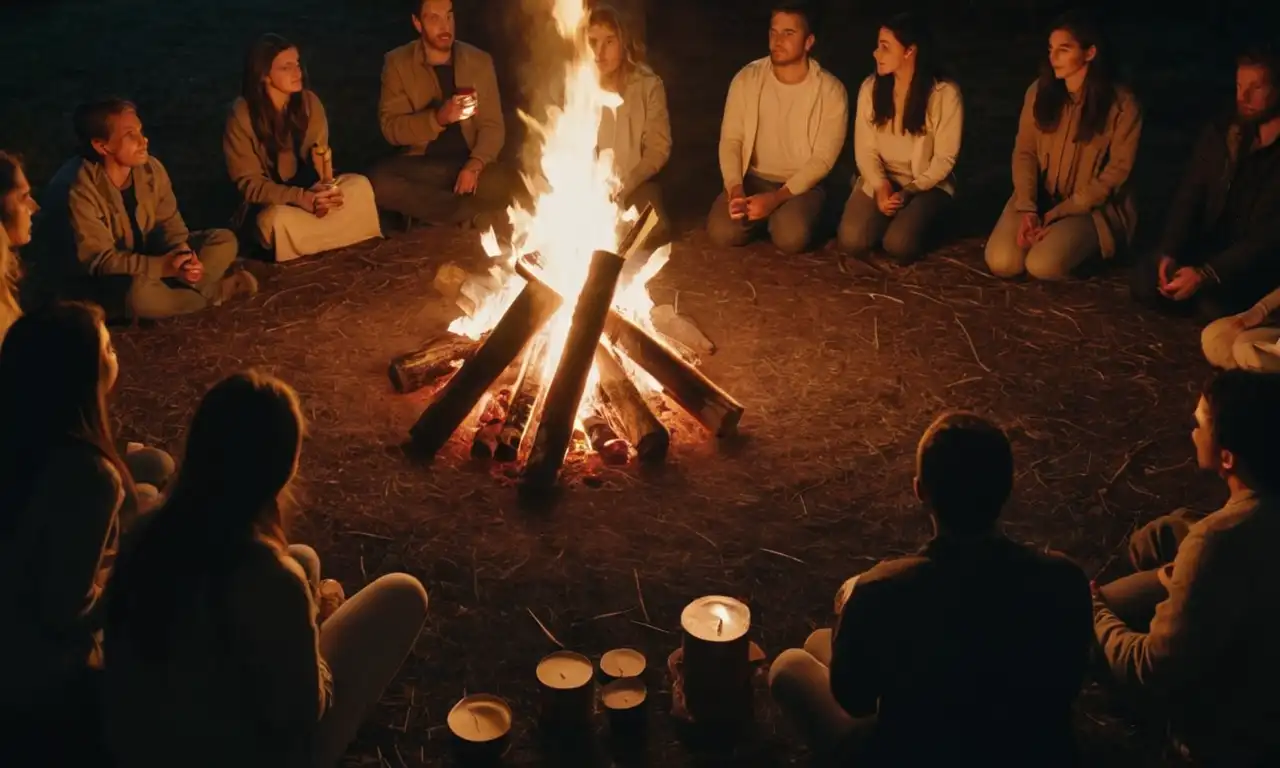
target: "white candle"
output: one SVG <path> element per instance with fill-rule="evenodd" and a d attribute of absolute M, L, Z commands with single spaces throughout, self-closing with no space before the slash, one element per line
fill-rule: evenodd
<path fill-rule="evenodd" d="M 628 648 L 610 650 L 601 657 L 600 668 L 607 677 L 619 679 L 639 677 L 645 671 L 647 664 L 645 657 L 638 651 Z"/>
<path fill-rule="evenodd" d="M 492 742 L 503 737 L 510 731 L 512 720 L 511 709 L 502 698 L 486 694 L 475 694 L 462 698 L 448 714 L 447 723 L 452 733 L 466 741 L 476 743 Z"/>
<path fill-rule="evenodd" d="M 561 651 L 548 655 L 537 666 L 537 678 L 541 683 L 549 688 L 560 690 L 576 689 L 590 683 L 593 672 L 593 665 L 585 656 L 569 651 Z"/>
<path fill-rule="evenodd" d="M 710 642 L 731 642 L 741 638 L 750 630 L 750 609 L 743 603 L 733 598 L 714 595 L 699 598 L 687 605 L 681 615 L 682 628 L 691 636 L 699 640 Z"/>
<path fill-rule="evenodd" d="M 647 694 L 646 687 L 643 682 L 635 678 L 618 679 L 602 688 L 601 698 L 603 705 L 610 711 L 624 711 L 633 709 L 644 703 Z"/>

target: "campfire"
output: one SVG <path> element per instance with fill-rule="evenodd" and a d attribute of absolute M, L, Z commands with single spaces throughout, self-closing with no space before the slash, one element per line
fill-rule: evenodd
<path fill-rule="evenodd" d="M 592 450 L 605 462 L 664 461 L 670 435 L 650 404 L 665 396 L 720 438 L 735 433 L 744 407 L 711 380 L 654 327 L 649 311 L 655 307 L 645 287 L 669 260 L 669 246 L 648 253 L 644 244 L 658 220 L 654 210 L 623 210 L 614 199 L 621 183 L 614 175 L 610 153 L 594 150 L 602 111 L 621 104 L 619 96 L 600 88 L 593 58 L 582 31 L 587 16 L 581 0 L 557 0 L 553 11 L 560 34 L 574 46 L 566 71 L 563 105 L 551 110 L 545 123 L 521 114 L 541 148 L 539 170 L 524 179 L 534 193 L 529 209 L 517 205 L 507 210 L 513 231 L 509 246 L 501 246 L 491 229 L 480 240 L 492 262 L 485 274 L 460 281 L 458 303 L 466 309 L 443 336 L 392 362 L 390 375 L 397 392 L 414 391 L 447 377 L 410 431 L 412 447 L 421 454 L 434 455 L 474 412 L 479 414 L 472 436 L 472 455 L 507 462 L 523 460 L 523 481 L 532 489 L 553 486 L 569 451 Z"/>

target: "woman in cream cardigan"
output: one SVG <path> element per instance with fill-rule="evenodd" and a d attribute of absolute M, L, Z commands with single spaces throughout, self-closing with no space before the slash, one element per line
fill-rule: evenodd
<path fill-rule="evenodd" d="M 32 218 L 39 207 L 31 194 L 31 189 L 19 157 L 4 151 L 0 150 L 0 340 L 21 314 L 18 296 L 18 281 L 20 273 L 20 265 L 16 249 L 28 244 L 31 240 Z"/>
<path fill-rule="evenodd" d="M 1261 299 L 1251 308 L 1243 313 L 1219 319 L 1209 324 L 1202 332 L 1202 348 L 1208 362 L 1217 367 L 1225 369 L 1238 368 L 1257 371 L 1280 372 L 1280 287 Z"/>
<path fill-rule="evenodd" d="M 616 198 L 624 207 L 641 209 L 651 203 L 660 217 L 659 229 L 650 239 L 650 244 L 661 244 L 667 239 L 661 191 L 655 177 L 669 159 L 672 143 L 665 88 L 661 79 L 643 62 L 643 47 L 630 35 L 629 26 L 615 8 L 602 4 L 595 7 L 590 13 L 587 36 L 594 53 L 602 87 L 622 96 L 622 104 L 615 110 L 604 110 L 598 134 L 597 150 L 612 152 L 614 170 L 619 182 Z"/>
<path fill-rule="evenodd" d="M 881 28 L 875 53 L 876 74 L 867 78 L 860 88 L 854 122 L 856 160 L 859 174 L 840 221 L 837 237 L 840 248 L 857 256 L 879 247 L 898 263 L 909 263 L 921 256 L 932 228 L 955 192 L 953 171 L 961 145 L 963 110 L 960 88 L 941 74 L 935 58 L 937 52 L 923 20 L 911 13 L 897 15 Z"/>
<path fill-rule="evenodd" d="M 334 179 L 327 118 L 318 96 L 306 89 L 298 48 L 278 35 L 267 34 L 254 44 L 247 57 L 241 97 L 232 104 L 222 143 L 229 173 L 243 200 L 235 224 L 252 229 L 261 246 L 274 251 L 276 261 L 283 262 L 382 236 L 371 185 L 366 177 L 347 173 Z"/>

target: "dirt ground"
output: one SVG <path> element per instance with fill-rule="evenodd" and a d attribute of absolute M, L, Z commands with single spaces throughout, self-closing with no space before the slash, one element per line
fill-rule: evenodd
<path fill-rule="evenodd" d="M 1131 306 L 1119 268 L 1065 286 L 999 282 L 982 270 L 982 238 L 1008 194 L 1008 160 L 1018 108 L 1042 50 L 1046 9 L 1033 2 L 938 2 L 938 26 L 966 97 L 967 121 L 954 242 L 915 267 L 857 279 L 840 271 L 832 249 L 786 259 L 763 244 L 736 251 L 714 250 L 698 227 L 718 184 L 715 155 L 720 103 L 734 70 L 765 51 L 765 15 L 740 2 L 713 11 L 682 0 L 650 0 L 648 27 L 652 61 L 667 82 L 676 148 L 664 181 L 682 234 L 652 292 L 697 320 L 720 348 L 704 369 L 746 405 L 742 441 L 721 447 L 694 424 L 673 414 L 674 446 L 664 471 L 601 470 L 591 486 L 575 481 L 552 511 L 521 510 L 507 478 L 471 461 L 457 438 L 430 467 L 409 462 L 396 450 L 427 397 L 392 395 L 384 372 L 389 359 L 443 328 L 453 316 L 430 286 L 439 265 L 483 258 L 474 232 L 421 229 L 284 267 L 264 267 L 263 293 L 249 303 L 116 335 L 123 368 L 115 409 L 124 436 L 179 451 L 185 424 L 205 387 L 232 371 L 253 365 L 284 377 L 300 391 L 311 426 L 303 464 L 304 509 L 295 534 L 321 551 L 327 572 L 353 591 L 380 574 L 401 569 L 421 577 L 431 596 L 431 615 L 419 644 L 350 751 L 349 765 L 439 765 L 448 755 L 447 709 L 465 692 L 489 691 L 510 699 L 517 714 L 510 764 L 791 765 L 805 754 L 759 688 L 756 729 L 736 746 L 708 748 L 684 742 L 669 717 L 665 658 L 678 644 L 679 610 L 695 596 L 720 592 L 746 599 L 753 612 L 752 636 L 771 656 L 831 622 L 831 595 L 844 578 L 924 543 L 929 523 L 910 493 L 915 441 L 934 415 L 945 408 L 973 408 L 1009 427 L 1019 462 L 1016 498 L 1004 520 L 1010 535 L 1076 556 L 1089 573 L 1118 573 L 1124 537 L 1133 527 L 1178 505 L 1212 508 L 1224 497 L 1216 483 L 1193 472 L 1188 434 L 1198 386 L 1206 375 L 1194 324 L 1157 319 Z M 407 17 L 390 1 L 46 2 L 4 5 L 0 36 L 4 70 L 0 146 L 24 152 L 38 186 L 70 152 L 69 111 L 85 95 L 114 91 L 137 99 L 156 155 L 167 164 L 192 227 L 223 225 L 232 207 L 219 146 L 223 111 L 237 91 L 243 49 L 259 32 L 280 31 L 301 43 L 312 83 L 328 106 L 339 170 L 359 170 L 386 151 L 375 126 L 380 54 L 411 37 Z M 1115 33 L 1148 111 L 1138 178 L 1146 235 L 1156 226 L 1197 121 L 1230 99 L 1230 64 L 1218 31 L 1235 21 L 1231 3 L 1219 3 L 1196 18 L 1117 13 Z M 639 648 L 650 660 L 651 721 L 647 751 L 626 761 L 608 752 L 602 721 L 599 751 L 566 757 L 537 740 L 535 663 L 554 648 L 538 622 L 568 647 L 595 657 L 618 645 Z M 1092 686 L 1078 707 L 1081 740 L 1089 765 L 1166 765 L 1161 744 L 1122 722 Z M 519 80 L 521 18 L 513 2 L 458 2 L 461 35 L 496 52 L 510 94 Z M 852 91 L 869 70 L 875 25 L 865 14 L 832 2 L 819 52 Z M 835 178 L 847 178 L 853 162 L 847 151 Z"/>

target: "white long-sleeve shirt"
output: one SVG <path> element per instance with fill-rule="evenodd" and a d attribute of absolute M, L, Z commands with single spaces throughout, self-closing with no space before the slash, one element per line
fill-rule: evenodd
<path fill-rule="evenodd" d="M 935 85 L 926 108 L 925 132 L 919 136 L 895 132 L 893 125 L 877 126 L 874 121 L 873 95 L 875 75 L 865 79 L 859 90 L 855 118 L 855 156 L 863 190 L 871 196 L 883 180 L 888 178 L 908 192 L 921 192 L 937 187 L 951 194 L 955 193 L 953 170 L 961 147 L 963 124 L 963 103 L 960 89 L 953 83 L 944 80 Z"/>

